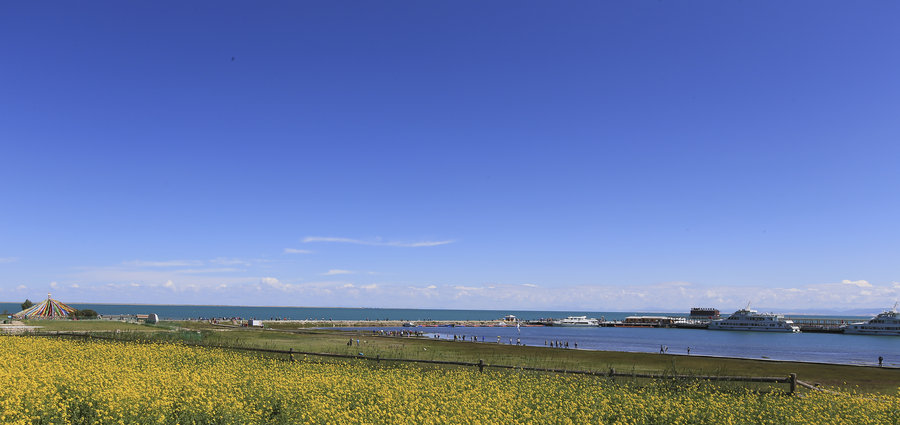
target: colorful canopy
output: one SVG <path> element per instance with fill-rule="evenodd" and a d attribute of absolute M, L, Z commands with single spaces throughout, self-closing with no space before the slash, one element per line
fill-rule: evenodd
<path fill-rule="evenodd" d="M 77 310 L 57 300 L 50 298 L 50 294 L 48 294 L 48 298 L 44 301 L 19 312 L 13 316 L 17 318 L 28 319 L 55 318 L 67 318 Z"/>

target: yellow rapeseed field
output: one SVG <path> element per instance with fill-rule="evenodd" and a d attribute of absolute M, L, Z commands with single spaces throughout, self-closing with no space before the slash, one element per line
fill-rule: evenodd
<path fill-rule="evenodd" d="M 11 424 L 345 424 L 365 423 L 404 424 L 726 424 L 900 424 L 900 396 L 837 396 L 819 393 L 796 397 L 773 393 L 764 395 L 748 391 L 726 391 L 701 383 L 680 386 L 615 384 L 600 378 L 543 374 L 388 366 L 350 362 L 294 362 L 220 350 L 165 344 L 92 342 L 9 336 L 0 338 L 0 423 Z"/>

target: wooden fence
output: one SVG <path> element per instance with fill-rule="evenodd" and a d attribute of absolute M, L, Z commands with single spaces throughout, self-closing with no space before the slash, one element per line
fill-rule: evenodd
<path fill-rule="evenodd" d="M 282 350 L 262 348 L 230 346 L 213 344 L 201 344 L 186 342 L 181 343 L 192 346 L 286 355 L 291 362 L 295 361 L 294 355 L 314 356 L 330 358 L 352 359 L 379 362 L 413 363 L 475 367 L 481 372 L 486 368 L 583 375 L 613 378 L 619 377 L 658 380 L 675 379 L 738 382 L 788 384 L 788 394 L 796 394 L 798 384 L 804 387 L 815 390 L 819 389 L 807 383 L 797 380 L 797 373 L 792 373 L 786 377 L 715 376 L 686 375 L 672 374 L 658 374 L 627 372 L 618 372 L 612 368 L 607 371 L 591 371 L 490 364 L 486 363 L 482 360 L 476 362 L 465 362 L 419 359 L 385 358 L 378 356 L 353 355 L 330 353 L 296 351 L 292 349 Z M 103 336 L 87 333 L 60 332 L 40 333 L 33 334 L 39 336 L 64 337 L 78 337 L 90 339 L 97 339 L 121 341 L 126 339 L 109 336 Z"/>

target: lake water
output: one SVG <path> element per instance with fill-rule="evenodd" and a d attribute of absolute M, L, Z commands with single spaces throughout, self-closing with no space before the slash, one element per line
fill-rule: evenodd
<path fill-rule="evenodd" d="M 661 345 L 668 348 L 667 354 L 687 355 L 687 348 L 690 347 L 690 355 L 694 355 L 861 365 L 877 365 L 878 356 L 883 356 L 885 366 L 900 367 L 900 338 L 888 336 L 851 335 L 819 333 L 777 333 L 734 331 L 715 331 L 700 329 L 654 328 L 573 327 L 509 327 L 474 327 L 360 328 L 368 330 L 411 330 L 424 331 L 429 336 L 452 340 L 454 335 L 465 336 L 468 342 L 475 335 L 479 341 L 497 343 L 499 337 L 502 344 L 515 344 L 519 339 L 523 345 L 542 346 L 553 341 L 568 342 L 571 350 L 577 342 L 579 349 L 653 353 L 659 353 Z"/>
<path fill-rule="evenodd" d="M 467 327 L 445 328 L 415 328 L 436 334 L 445 339 L 453 339 L 453 335 L 477 336 L 481 340 L 496 343 L 498 335 L 503 343 L 515 342 L 518 337 L 524 345 L 544 346 L 544 341 L 568 341 L 572 349 L 577 341 L 579 349 L 658 353 L 661 345 L 668 347 L 668 354 L 687 354 L 687 347 L 691 347 L 691 355 L 698 355 L 865 365 L 877 364 L 878 355 L 884 357 L 886 366 L 900 367 L 900 337 L 806 333 L 799 334 L 654 328 L 621 328 L 523 327 L 518 330 L 514 327 Z M 630 315 L 639 314 L 687 314 L 678 313 L 482 310 L 278 307 L 164 305 L 70 304 L 77 309 L 92 309 L 103 315 L 157 313 L 162 319 L 187 319 L 233 317 L 264 319 L 315 320 L 390 320 L 414 321 L 435 320 L 496 320 L 510 313 L 524 320 L 582 315 L 610 320 L 621 320 Z M 12 314 L 19 311 L 19 303 L 0 303 L 0 309 Z M 847 320 L 861 320 L 866 318 L 846 317 Z"/>

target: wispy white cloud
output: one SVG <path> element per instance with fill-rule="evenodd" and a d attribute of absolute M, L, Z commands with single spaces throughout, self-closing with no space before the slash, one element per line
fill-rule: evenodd
<path fill-rule="evenodd" d="M 238 258 L 233 258 L 219 257 L 208 262 L 211 264 L 226 266 L 238 266 L 236 265 L 244 266 L 248 266 L 252 265 L 252 261 Z"/>
<path fill-rule="evenodd" d="M 280 290 L 284 290 L 289 289 L 288 285 L 282 283 L 279 279 L 272 277 L 264 277 L 260 279 L 260 284 L 272 288 Z"/>
<path fill-rule="evenodd" d="M 191 260 L 178 260 L 156 261 L 132 260 L 123 262 L 122 264 L 127 266 L 138 267 L 163 268 L 170 267 L 179 267 L 198 266 L 203 265 L 203 261 Z"/>
<path fill-rule="evenodd" d="M 655 286 L 662 287 L 683 287 L 692 286 L 692 282 L 678 281 L 670 281 L 668 282 L 663 282 L 655 285 Z"/>
<path fill-rule="evenodd" d="M 349 270 L 336 269 L 332 269 L 320 275 L 326 276 L 354 274 L 354 272 Z"/>
<path fill-rule="evenodd" d="M 449 244 L 454 242 L 454 240 L 432 241 L 405 242 L 397 241 L 383 241 L 379 239 L 373 240 L 366 240 L 338 237 L 324 237 L 308 236 L 301 241 L 304 243 L 326 242 L 339 243 L 345 243 L 362 245 L 377 246 L 410 247 L 431 247 Z"/>
<path fill-rule="evenodd" d="M 284 251 L 285 254 L 310 254 L 314 252 L 310 250 L 301 249 L 289 248 L 285 248 Z"/>
<path fill-rule="evenodd" d="M 201 274 L 224 273 L 231 273 L 235 272 L 244 271 L 242 269 L 232 268 L 206 268 L 202 269 L 186 269 L 174 270 L 173 273 L 192 274 Z"/>
<path fill-rule="evenodd" d="M 456 285 L 451 288 L 461 291 L 479 291 L 485 289 L 485 287 L 466 286 L 460 285 Z"/>
<path fill-rule="evenodd" d="M 19 258 L 17 257 L 0 257 L 0 264 L 14 263 L 15 262 L 19 261 Z"/>
<path fill-rule="evenodd" d="M 867 281 L 865 280 L 861 280 L 853 281 L 844 279 L 841 283 L 847 285 L 852 285 L 857 286 L 861 288 L 868 288 L 873 286 Z"/>
<path fill-rule="evenodd" d="M 225 257 L 218 257 L 207 261 L 195 260 L 166 260 L 162 261 L 142 260 L 134 260 L 122 262 L 122 266 L 144 268 L 162 268 L 185 267 L 192 267 L 209 265 L 224 266 L 251 266 L 255 263 L 264 262 L 267 260 L 233 258 Z"/>

